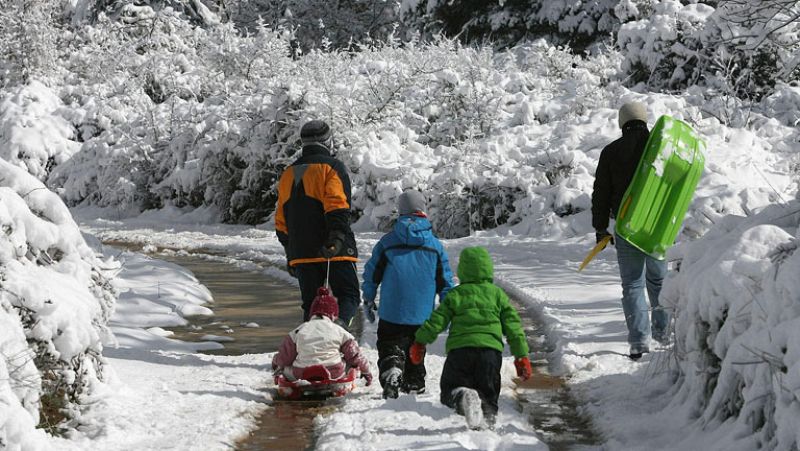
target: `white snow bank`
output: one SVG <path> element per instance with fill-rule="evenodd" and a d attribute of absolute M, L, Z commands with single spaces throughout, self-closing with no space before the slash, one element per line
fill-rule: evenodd
<path fill-rule="evenodd" d="M 115 341 L 106 344 L 104 351 L 108 384 L 96 394 L 94 406 L 82 416 L 83 426 L 66 440 L 58 442 L 51 441 L 48 449 L 156 450 L 161 449 L 192 450 L 226 450 L 252 428 L 258 413 L 264 409 L 271 396 L 263 390 L 269 383 L 271 354 L 262 354 L 232 357 L 195 354 L 196 351 L 221 349 L 223 345 L 213 342 L 190 343 L 168 338 L 172 333 L 161 327 L 187 324 L 178 307 L 186 305 L 197 306 L 211 301 L 211 294 L 190 271 L 177 265 L 136 253 L 119 251 L 105 246 L 104 251 L 122 261 L 122 268 L 113 283 L 121 290 L 118 303 L 109 325 L 114 333 Z"/>
<path fill-rule="evenodd" d="M 36 388 L 41 386 L 41 377 L 33 361 L 33 353 L 26 343 L 23 326 L 17 313 L 6 299 L 0 299 L 2 306 L 0 310 L 0 353 L 3 357 L 0 361 L 0 448 L 11 450 L 27 450 L 46 449 L 43 445 L 46 435 L 43 430 L 35 429 L 38 419 L 37 407 L 39 394 Z"/>
<path fill-rule="evenodd" d="M 174 334 L 161 327 L 182 326 L 189 324 L 187 317 L 192 313 L 199 312 L 206 316 L 213 315 L 212 311 L 202 304 L 213 303 L 213 297 L 209 291 L 190 271 L 175 264 L 152 258 L 142 254 L 126 251 L 120 252 L 111 247 L 105 247 L 104 252 L 108 255 L 112 255 L 121 262 L 122 268 L 113 283 L 120 293 L 114 313 L 109 323 L 114 333 L 115 342 L 109 344 L 119 349 L 125 348 L 185 352 L 218 349 L 223 347 L 217 343 L 210 342 L 200 343 L 190 343 L 168 338 Z"/>
<path fill-rule="evenodd" d="M 794 450 L 800 443 L 800 301 L 800 253 L 796 252 L 800 236 L 800 201 L 785 205 L 773 205 L 753 217 L 726 217 L 701 239 L 686 245 L 675 253 L 682 259 L 679 272 L 670 274 L 662 292 L 664 302 L 676 312 L 676 354 L 681 371 L 680 390 L 676 399 L 687 407 L 693 419 L 706 428 L 713 428 L 727 422 L 735 425 L 737 441 L 767 449 Z"/>
<path fill-rule="evenodd" d="M 24 170 L 4 160 L 0 160 L 0 248 L 0 324 L 0 349 L 2 356 L 0 363 L 0 397 L 10 410 L 0 426 L 0 438 L 6 446 L 27 448 L 44 435 L 31 429 L 41 421 L 53 429 L 69 429 L 80 425 L 81 409 L 104 380 L 101 338 L 110 334 L 106 326 L 117 295 L 107 279 L 117 267 L 112 260 L 101 261 L 87 244 L 61 199 Z M 26 413 L 18 412 L 21 405 Z"/>

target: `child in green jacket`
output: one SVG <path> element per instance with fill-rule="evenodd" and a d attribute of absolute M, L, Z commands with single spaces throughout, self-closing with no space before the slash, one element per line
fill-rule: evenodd
<path fill-rule="evenodd" d="M 502 336 L 506 337 L 515 360 L 517 375 L 524 380 L 532 376 L 532 369 L 528 356 L 529 350 L 519 315 L 511 305 L 504 291 L 492 283 L 493 275 L 493 264 L 487 251 L 481 247 L 469 247 L 461 251 L 457 274 L 461 284 L 451 289 L 431 316 L 417 331 L 409 355 L 412 363 L 419 364 L 424 358 L 426 344 L 432 343 L 450 324 L 449 335 L 446 342 L 447 356 L 440 381 L 441 393 L 441 402 L 465 417 L 470 429 L 479 429 L 487 423 L 489 427 L 493 427 L 498 409 L 503 345 Z"/>

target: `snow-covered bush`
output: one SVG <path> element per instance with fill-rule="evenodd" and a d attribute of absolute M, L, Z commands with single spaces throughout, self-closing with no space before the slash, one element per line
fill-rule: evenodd
<path fill-rule="evenodd" d="M 650 1 L 636 0 L 558 0 L 554 1 L 540 0 L 534 2 L 536 23 L 552 28 L 554 33 L 564 35 L 580 35 L 584 42 L 607 37 L 616 32 L 623 23 L 640 17 L 649 12 Z"/>
<path fill-rule="evenodd" d="M 645 17 L 650 9 L 651 0 L 516 0 L 494 1 L 472 0 L 418 0 L 403 2 L 401 10 L 404 27 L 414 29 L 426 36 L 440 32 L 451 37 L 457 37 L 464 42 L 491 43 L 503 47 L 514 46 L 528 39 L 546 36 L 555 42 L 568 44 L 574 48 L 582 50 L 598 42 L 608 40 L 623 23 Z"/>
<path fill-rule="evenodd" d="M 797 80 L 800 75 L 800 22 L 796 21 L 800 13 L 800 4 L 792 0 L 724 0 L 717 2 L 715 7 L 704 2 L 689 4 L 676 0 L 662 0 L 655 2 L 652 14 L 623 26 L 618 33 L 618 44 L 626 53 L 623 71 L 629 74 L 633 83 L 644 82 L 652 89 L 681 89 L 700 83 L 714 90 L 709 92 L 709 98 L 719 94 L 733 95 L 741 98 L 758 99 L 772 91 L 776 83 Z"/>
<path fill-rule="evenodd" d="M 676 312 L 676 350 L 680 371 L 680 388 L 675 402 L 685 404 L 702 425 L 712 426 L 731 421 L 736 422 L 741 433 L 737 439 L 758 448 L 788 450 L 797 448 L 800 443 L 797 420 L 800 409 L 800 282 L 797 275 L 800 270 L 800 202 L 772 205 L 753 217 L 727 216 L 702 238 L 683 247 L 679 272 L 671 273 L 661 293 L 665 304 Z"/>
<path fill-rule="evenodd" d="M 393 211 L 374 211 L 377 202 L 391 204 L 401 188 L 415 187 L 432 192 L 433 207 L 448 212 L 463 211 L 439 231 L 450 237 L 501 224 L 515 216 L 517 202 L 529 195 L 529 184 L 556 183 L 555 172 L 566 170 L 575 158 L 567 156 L 563 163 L 543 146 L 539 157 L 529 159 L 518 153 L 508 162 L 505 148 L 518 146 L 510 137 L 502 137 L 507 126 L 523 126 L 575 117 L 595 105 L 603 105 L 608 99 L 598 97 L 596 85 L 608 82 L 610 68 L 591 67 L 579 58 L 541 42 L 497 57 L 488 49 L 463 48 L 452 41 L 364 46 L 357 53 L 315 51 L 293 61 L 287 40 L 263 29 L 252 35 L 238 36 L 229 24 L 205 29 L 189 27 L 175 12 L 154 11 L 135 26 L 106 21 L 75 35 L 82 48 L 68 60 L 69 70 L 81 78 L 68 80 L 63 95 L 72 113 L 68 116 L 84 141 L 80 153 L 58 168 L 49 180 L 69 203 L 89 202 L 107 206 L 149 208 L 170 204 L 193 207 L 215 205 L 227 221 L 262 223 L 273 210 L 277 177 L 298 151 L 298 128 L 309 117 L 322 117 L 333 124 L 339 155 L 353 171 L 354 206 L 368 215 L 373 225 L 389 224 Z M 370 158 L 386 146 L 397 155 L 417 154 L 414 168 L 404 167 L 409 158 Z M 585 94 L 584 103 L 562 105 L 546 97 Z M 542 174 L 524 177 L 513 165 L 520 157 L 526 172 Z M 112 63 L 99 68 L 91 61 L 113 55 Z M 564 205 L 562 215 L 582 210 Z M 460 169 L 447 169 L 460 160 Z M 533 102 L 530 96 L 544 97 Z"/>
<path fill-rule="evenodd" d="M 296 127 L 290 127 L 287 136 L 285 120 L 297 109 L 280 85 L 291 66 L 288 43 L 273 33 L 261 29 L 253 35 L 240 36 L 230 23 L 204 29 L 192 27 L 179 13 L 168 10 L 142 10 L 138 13 L 143 17 L 133 25 L 101 19 L 95 27 L 88 27 L 77 36 L 82 48 L 69 61 L 70 71 L 81 76 L 79 82 L 67 86 L 64 90 L 74 112 L 72 119 L 85 140 L 81 152 L 51 178 L 50 185 L 64 187 L 65 200 L 72 203 L 86 200 L 102 205 L 114 205 L 120 208 L 158 208 L 169 202 L 182 206 L 216 205 L 226 220 L 256 223 L 269 213 L 264 206 L 274 204 L 265 199 L 274 191 L 266 170 L 286 162 L 278 156 L 288 147 L 294 150 L 296 138 L 289 139 Z M 99 68 L 92 62 L 99 58 L 114 62 Z"/>
<path fill-rule="evenodd" d="M 633 82 L 645 82 L 652 86 L 663 88 L 681 87 L 697 83 L 703 75 L 702 63 L 698 64 L 698 51 L 704 45 L 701 34 L 705 29 L 705 23 L 714 12 L 712 7 L 702 4 L 683 5 L 679 0 L 665 0 L 656 3 L 653 14 L 644 19 L 626 24 L 618 32 L 617 45 L 624 50 L 625 58 L 622 69 L 631 76 Z"/>
<path fill-rule="evenodd" d="M 56 166 L 46 180 L 70 205 L 86 203 L 136 210 L 165 207 L 214 207 L 224 221 L 254 224 L 267 221 L 274 208 L 278 176 L 299 150 L 298 129 L 308 118 L 324 118 L 333 126 L 336 152 L 352 171 L 353 205 L 364 227 L 385 229 L 393 222 L 395 197 L 406 188 L 425 191 L 437 233 L 450 237 L 504 224 L 514 225 L 520 233 L 586 233 L 593 171 L 601 148 L 619 135 L 614 113 L 622 99 L 637 98 L 651 103 L 653 116 L 670 113 L 702 125 L 712 148 L 729 147 L 729 129 L 706 116 L 718 117 L 720 123 L 744 126 L 758 124 L 753 142 L 765 158 L 753 164 L 762 168 L 775 162 L 771 152 L 791 153 L 791 136 L 734 97 L 710 97 L 697 88 L 679 97 L 636 94 L 616 82 L 622 55 L 609 50 L 585 57 L 541 40 L 498 53 L 487 47 L 466 47 L 445 38 L 351 45 L 349 50 L 294 52 L 291 34 L 275 32 L 257 24 L 244 33 L 229 22 L 196 26 L 184 9 L 118 1 L 114 20 L 100 12 L 93 24 L 71 30 L 60 69 L 48 82 L 64 104 L 25 112 L 16 106 L 4 118 L 7 124 L 21 123 L 23 117 L 64 117 L 72 127 L 55 127 L 62 147 L 73 153 L 76 140 L 81 150 Z M 773 199 L 762 191 L 723 190 L 717 183 L 714 192 L 703 193 L 695 204 L 686 230 L 691 237 L 702 234 L 713 220 L 726 213 L 744 213 Z M 789 85 L 782 96 L 767 97 L 762 108 L 792 107 Z M 645 10 L 628 1 L 614 4 L 615 13 L 630 19 Z M 41 178 L 54 153 L 26 165 Z M 714 177 L 742 170 L 712 165 Z M 406 12 L 423 3 L 403 3 Z"/>
<path fill-rule="evenodd" d="M 117 295 L 107 278 L 113 262 L 100 262 L 85 241 L 62 200 L 25 171 L 0 159 L 0 309 L 0 349 L 2 356 L 0 363 L 0 397 L 9 408 L 0 409 L 0 440 L 5 444 L 24 443 L 33 432 L 24 430 L 38 424 L 53 432 L 79 425 L 81 410 L 103 378 L 102 337 L 110 332 L 106 327 Z M 26 410 L 20 418 L 18 405 Z"/>
<path fill-rule="evenodd" d="M 774 117 L 786 125 L 792 127 L 798 127 L 800 124 L 800 86 L 792 86 L 787 84 L 779 83 L 773 93 L 763 100 L 764 109 L 771 112 Z"/>
<path fill-rule="evenodd" d="M 293 47 L 300 53 L 313 49 L 325 48 L 332 49 L 345 49 L 355 45 L 384 40 L 391 36 L 399 24 L 398 19 L 399 1 L 349 0 L 341 0 L 334 2 L 326 0 L 233 0 L 226 3 L 226 13 L 241 27 L 249 28 L 254 24 L 261 22 L 273 29 L 279 29 L 289 34 Z"/>
<path fill-rule="evenodd" d="M 0 88 L 26 83 L 32 79 L 52 71 L 56 69 L 57 47 L 56 16 L 59 10 L 57 2 L 52 0 L 10 0 L 4 1 L 0 12 Z"/>
<path fill-rule="evenodd" d="M 7 91 L 0 98 L 0 158 L 21 167 L 40 180 L 45 180 L 53 167 L 69 159 L 81 145 L 73 140 L 74 132 L 72 125 L 61 114 L 68 114 L 59 97 L 50 89 L 34 79 L 28 84 L 15 87 Z"/>
<path fill-rule="evenodd" d="M 308 95 L 306 99 L 322 99 L 324 103 L 308 101 L 308 112 L 318 108 L 326 117 L 343 118 L 334 129 L 345 129 L 341 156 L 351 166 L 355 187 L 353 203 L 375 226 L 384 227 L 391 222 L 395 198 L 403 189 L 416 188 L 428 194 L 434 227 L 444 237 L 462 236 L 475 230 L 494 227 L 509 221 L 516 222 L 531 211 L 517 209 L 519 203 L 546 186 L 558 185 L 562 180 L 547 176 L 562 155 L 547 141 L 532 141 L 521 135 L 545 122 L 575 119 L 594 105 L 605 105 L 611 100 L 595 93 L 597 87 L 609 73 L 566 52 L 540 42 L 512 53 L 493 56 L 484 49 L 462 48 L 449 40 L 431 44 L 399 48 L 391 46 L 365 49 L 326 71 L 312 67 L 308 77 L 336 72 L 335 83 L 321 78 L 306 85 L 309 93 L 322 87 L 323 95 Z M 581 160 L 578 155 L 587 149 L 565 149 L 564 169 Z M 586 93 L 585 103 L 560 102 L 577 94 Z M 579 207 L 564 209 L 574 214 L 586 208 L 585 203 Z M 588 167 L 579 174 L 591 173 Z"/>
<path fill-rule="evenodd" d="M 194 25 L 214 25 L 220 23 L 220 18 L 211 8 L 217 9 L 220 5 L 214 2 L 199 0 L 72 0 L 63 4 L 63 15 L 74 26 L 80 26 L 87 23 L 92 23 L 103 17 L 109 17 L 127 23 L 134 23 L 151 16 L 153 10 L 168 9 L 178 13 Z"/>
<path fill-rule="evenodd" d="M 0 361 L 0 419 L 0 447 L 4 449 L 45 449 L 36 446 L 43 441 L 44 432 L 36 427 L 38 421 L 37 410 L 41 377 L 34 362 L 33 352 L 28 346 L 20 317 L 7 299 L 3 298 L 0 302 L 0 352 L 3 357 Z"/>

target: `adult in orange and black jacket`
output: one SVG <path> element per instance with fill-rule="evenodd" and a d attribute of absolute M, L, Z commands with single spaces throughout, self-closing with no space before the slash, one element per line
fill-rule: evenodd
<path fill-rule="evenodd" d="M 354 235 L 350 227 L 351 191 L 350 179 L 343 163 L 332 156 L 330 151 L 332 134 L 330 127 L 323 121 L 313 120 L 301 127 L 302 156 L 285 170 L 280 179 L 275 217 L 276 233 L 285 250 L 290 271 L 297 277 L 300 286 L 305 320 L 309 320 L 310 308 L 317 289 L 324 284 L 328 269 L 327 260 L 331 260 L 329 282 L 334 295 L 338 298 L 340 312 L 339 319 L 348 326 L 358 308 L 360 297 L 358 279 L 356 271 L 357 251 Z"/>

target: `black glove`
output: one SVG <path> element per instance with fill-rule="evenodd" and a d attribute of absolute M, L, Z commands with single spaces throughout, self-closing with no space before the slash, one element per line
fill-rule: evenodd
<path fill-rule="evenodd" d="M 297 278 L 297 272 L 296 268 L 292 266 L 287 262 L 286 269 L 286 270 L 291 277 L 296 278 Z"/>
<path fill-rule="evenodd" d="M 364 378 L 366 381 L 366 386 L 370 386 L 373 380 L 373 377 L 371 373 L 367 372 L 361 374 L 361 378 Z"/>
<path fill-rule="evenodd" d="M 374 300 L 370 300 L 364 299 L 364 311 L 367 318 L 370 323 L 374 323 L 376 319 L 376 315 L 377 307 Z"/>
<path fill-rule="evenodd" d="M 341 250 L 343 243 L 340 238 L 329 238 L 323 246 L 320 251 L 320 252 L 324 258 L 329 259 L 337 255 Z"/>
<path fill-rule="evenodd" d="M 596 242 L 599 243 L 606 237 L 611 237 L 609 243 L 614 246 L 614 237 L 606 230 L 602 230 L 604 231 L 596 231 Z"/>

